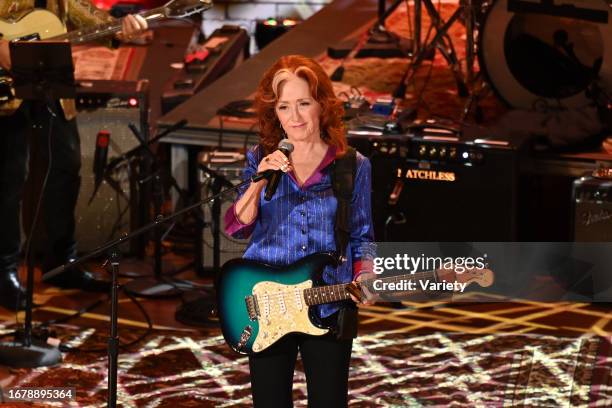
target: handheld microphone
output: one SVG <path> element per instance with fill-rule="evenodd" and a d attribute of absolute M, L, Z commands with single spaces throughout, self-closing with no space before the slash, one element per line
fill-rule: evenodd
<path fill-rule="evenodd" d="M 267 185 L 264 197 L 265 201 L 270 201 L 273 196 L 274 195 L 280 181 L 280 179 L 283 174 L 282 170 L 277 170 L 272 173 Z M 278 145 L 278 149 L 285 154 L 285 156 L 289 157 L 290 153 L 294 150 L 294 146 L 286 139 L 282 139 Z"/>
<path fill-rule="evenodd" d="M 94 189 L 91 197 L 89 201 L 91 203 L 103 179 L 105 169 L 107 164 L 108 154 L 108 148 L 110 140 L 110 132 L 106 130 L 102 130 L 97 133 L 93 164 L 94 182 Z"/>

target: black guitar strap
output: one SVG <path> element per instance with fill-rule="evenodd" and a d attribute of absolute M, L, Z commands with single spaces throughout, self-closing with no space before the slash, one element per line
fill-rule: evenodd
<path fill-rule="evenodd" d="M 356 150 L 349 146 L 346 154 L 341 158 L 336 160 L 332 169 L 332 186 L 334 194 L 337 200 L 337 208 L 335 220 L 334 231 L 337 251 L 342 262 L 344 262 L 346 255 L 346 251 L 350 238 L 351 204 L 356 173 Z M 332 330 L 335 334 L 336 338 L 342 340 L 348 340 L 356 337 L 358 329 L 358 318 L 357 309 L 353 303 L 349 302 L 343 307 L 341 307 L 336 317 L 336 324 L 332 326 Z"/>
<path fill-rule="evenodd" d="M 35 2 L 34 7 L 40 9 L 46 9 L 47 7 L 47 0 L 35 0 Z M 60 0 L 60 2 L 62 1 L 64 0 Z"/>
<path fill-rule="evenodd" d="M 334 230 L 337 252 L 341 258 L 346 258 L 346 249 L 349 242 L 350 234 L 351 203 L 354 187 L 354 182 L 356 170 L 356 152 L 354 148 L 349 147 L 346 154 L 341 158 L 336 160 L 332 169 L 332 186 L 334 194 L 337 200 L 337 207 Z"/>

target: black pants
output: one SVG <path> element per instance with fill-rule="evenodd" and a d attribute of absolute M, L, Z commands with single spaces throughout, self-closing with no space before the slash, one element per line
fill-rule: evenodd
<path fill-rule="evenodd" d="M 75 121 L 65 121 L 59 103 L 54 106 L 58 116 L 52 119 L 52 128 L 48 129 L 51 115 L 45 105 L 37 103 L 24 103 L 14 115 L 0 117 L 0 218 L 2 225 L 0 232 L 0 272 L 16 265 L 20 248 L 20 208 L 24 183 L 27 173 L 27 164 L 43 167 L 42 173 L 46 171 L 50 150 L 51 154 L 51 168 L 44 196 L 39 222 L 44 222 L 48 241 L 45 242 L 46 254 L 44 268 L 49 269 L 76 255 L 74 211 L 80 186 L 79 172 L 81 164 L 80 143 Z"/>
<path fill-rule="evenodd" d="M 348 402 L 348 376 L 352 345 L 352 339 L 346 340 L 339 340 L 332 334 L 321 336 L 314 336 L 298 334 L 290 334 L 266 350 L 249 358 L 253 403 L 256 408 L 271 408 L 275 407 L 284 408 L 293 406 L 292 391 L 294 370 L 298 349 L 301 356 L 307 383 L 308 406 L 312 408 L 346 407 Z"/>

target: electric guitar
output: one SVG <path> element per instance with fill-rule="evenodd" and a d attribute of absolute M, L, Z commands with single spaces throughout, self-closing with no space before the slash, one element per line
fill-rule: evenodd
<path fill-rule="evenodd" d="M 121 31 L 121 24 L 119 20 L 69 32 L 61 20 L 53 13 L 45 9 L 35 9 L 18 15 L 9 20 L 0 19 L 0 39 L 10 41 L 67 41 L 73 44 L 80 44 L 97 40 Z M 140 13 L 149 23 L 172 18 L 184 18 L 196 13 L 204 11 L 212 7 L 212 0 L 171 0 L 163 6 Z M 11 76 L 5 71 L 0 69 L 0 115 L 10 115 L 20 106 L 21 101 L 14 98 Z"/>
<path fill-rule="evenodd" d="M 323 326 L 316 317 L 314 305 L 347 300 L 351 299 L 351 284 L 325 285 L 322 280 L 322 274 L 326 265 L 333 265 L 337 262 L 333 253 L 314 253 L 284 268 L 277 268 L 258 262 L 241 259 L 230 260 L 223 266 L 217 288 L 218 313 L 224 338 L 228 345 L 237 352 L 243 354 L 251 354 L 261 352 L 289 333 L 296 332 L 314 335 L 322 335 L 328 332 L 329 328 Z M 371 287 L 377 279 L 387 283 L 405 280 L 419 281 L 458 282 L 468 284 L 476 282 L 484 288 L 493 284 L 493 272 L 487 269 L 471 269 L 459 274 L 453 270 L 441 270 L 416 273 L 382 278 L 378 277 L 360 281 L 360 286 Z"/>

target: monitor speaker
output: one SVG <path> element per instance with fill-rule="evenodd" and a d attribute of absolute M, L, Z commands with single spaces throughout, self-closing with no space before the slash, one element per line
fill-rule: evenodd
<path fill-rule="evenodd" d="M 589 176 L 586 176 L 574 181 L 573 186 L 574 226 L 574 240 L 580 242 L 612 242 L 612 179 L 601 179 Z"/>
<path fill-rule="evenodd" d="M 108 153 L 108 162 L 138 146 L 139 142 L 128 126 L 132 122 L 146 141 L 149 133 L 148 124 L 149 105 L 148 100 L 148 83 L 145 79 L 139 81 L 96 81 L 82 82 L 77 90 L 77 123 L 81 141 L 82 166 L 81 171 L 81 187 L 76 209 L 76 236 L 80 252 L 90 251 L 107 242 L 133 230 L 144 223 L 147 217 L 145 191 L 139 187 L 138 179 L 143 176 L 146 165 L 135 159 L 120 163 L 109 173 L 111 179 L 103 181 L 95 192 L 95 177 L 93 168 L 97 134 L 103 130 L 110 134 Z M 121 248 L 123 253 L 144 254 L 145 237 L 139 237 Z"/>
<path fill-rule="evenodd" d="M 199 163 L 204 163 L 216 173 L 224 177 L 234 185 L 241 183 L 244 164 L 244 155 L 233 152 L 222 153 L 214 152 L 203 152 L 199 158 Z M 219 262 L 220 266 L 231 259 L 242 257 L 248 243 L 249 239 L 237 239 L 232 237 L 224 232 L 224 215 L 231 206 L 236 198 L 235 194 L 225 196 L 221 203 L 220 219 Z M 203 215 L 205 226 L 202 231 L 201 260 L 204 271 L 213 271 L 214 261 L 213 204 L 209 203 L 202 206 Z M 213 188 L 214 179 L 204 171 L 200 170 L 201 199 L 214 195 Z"/>

